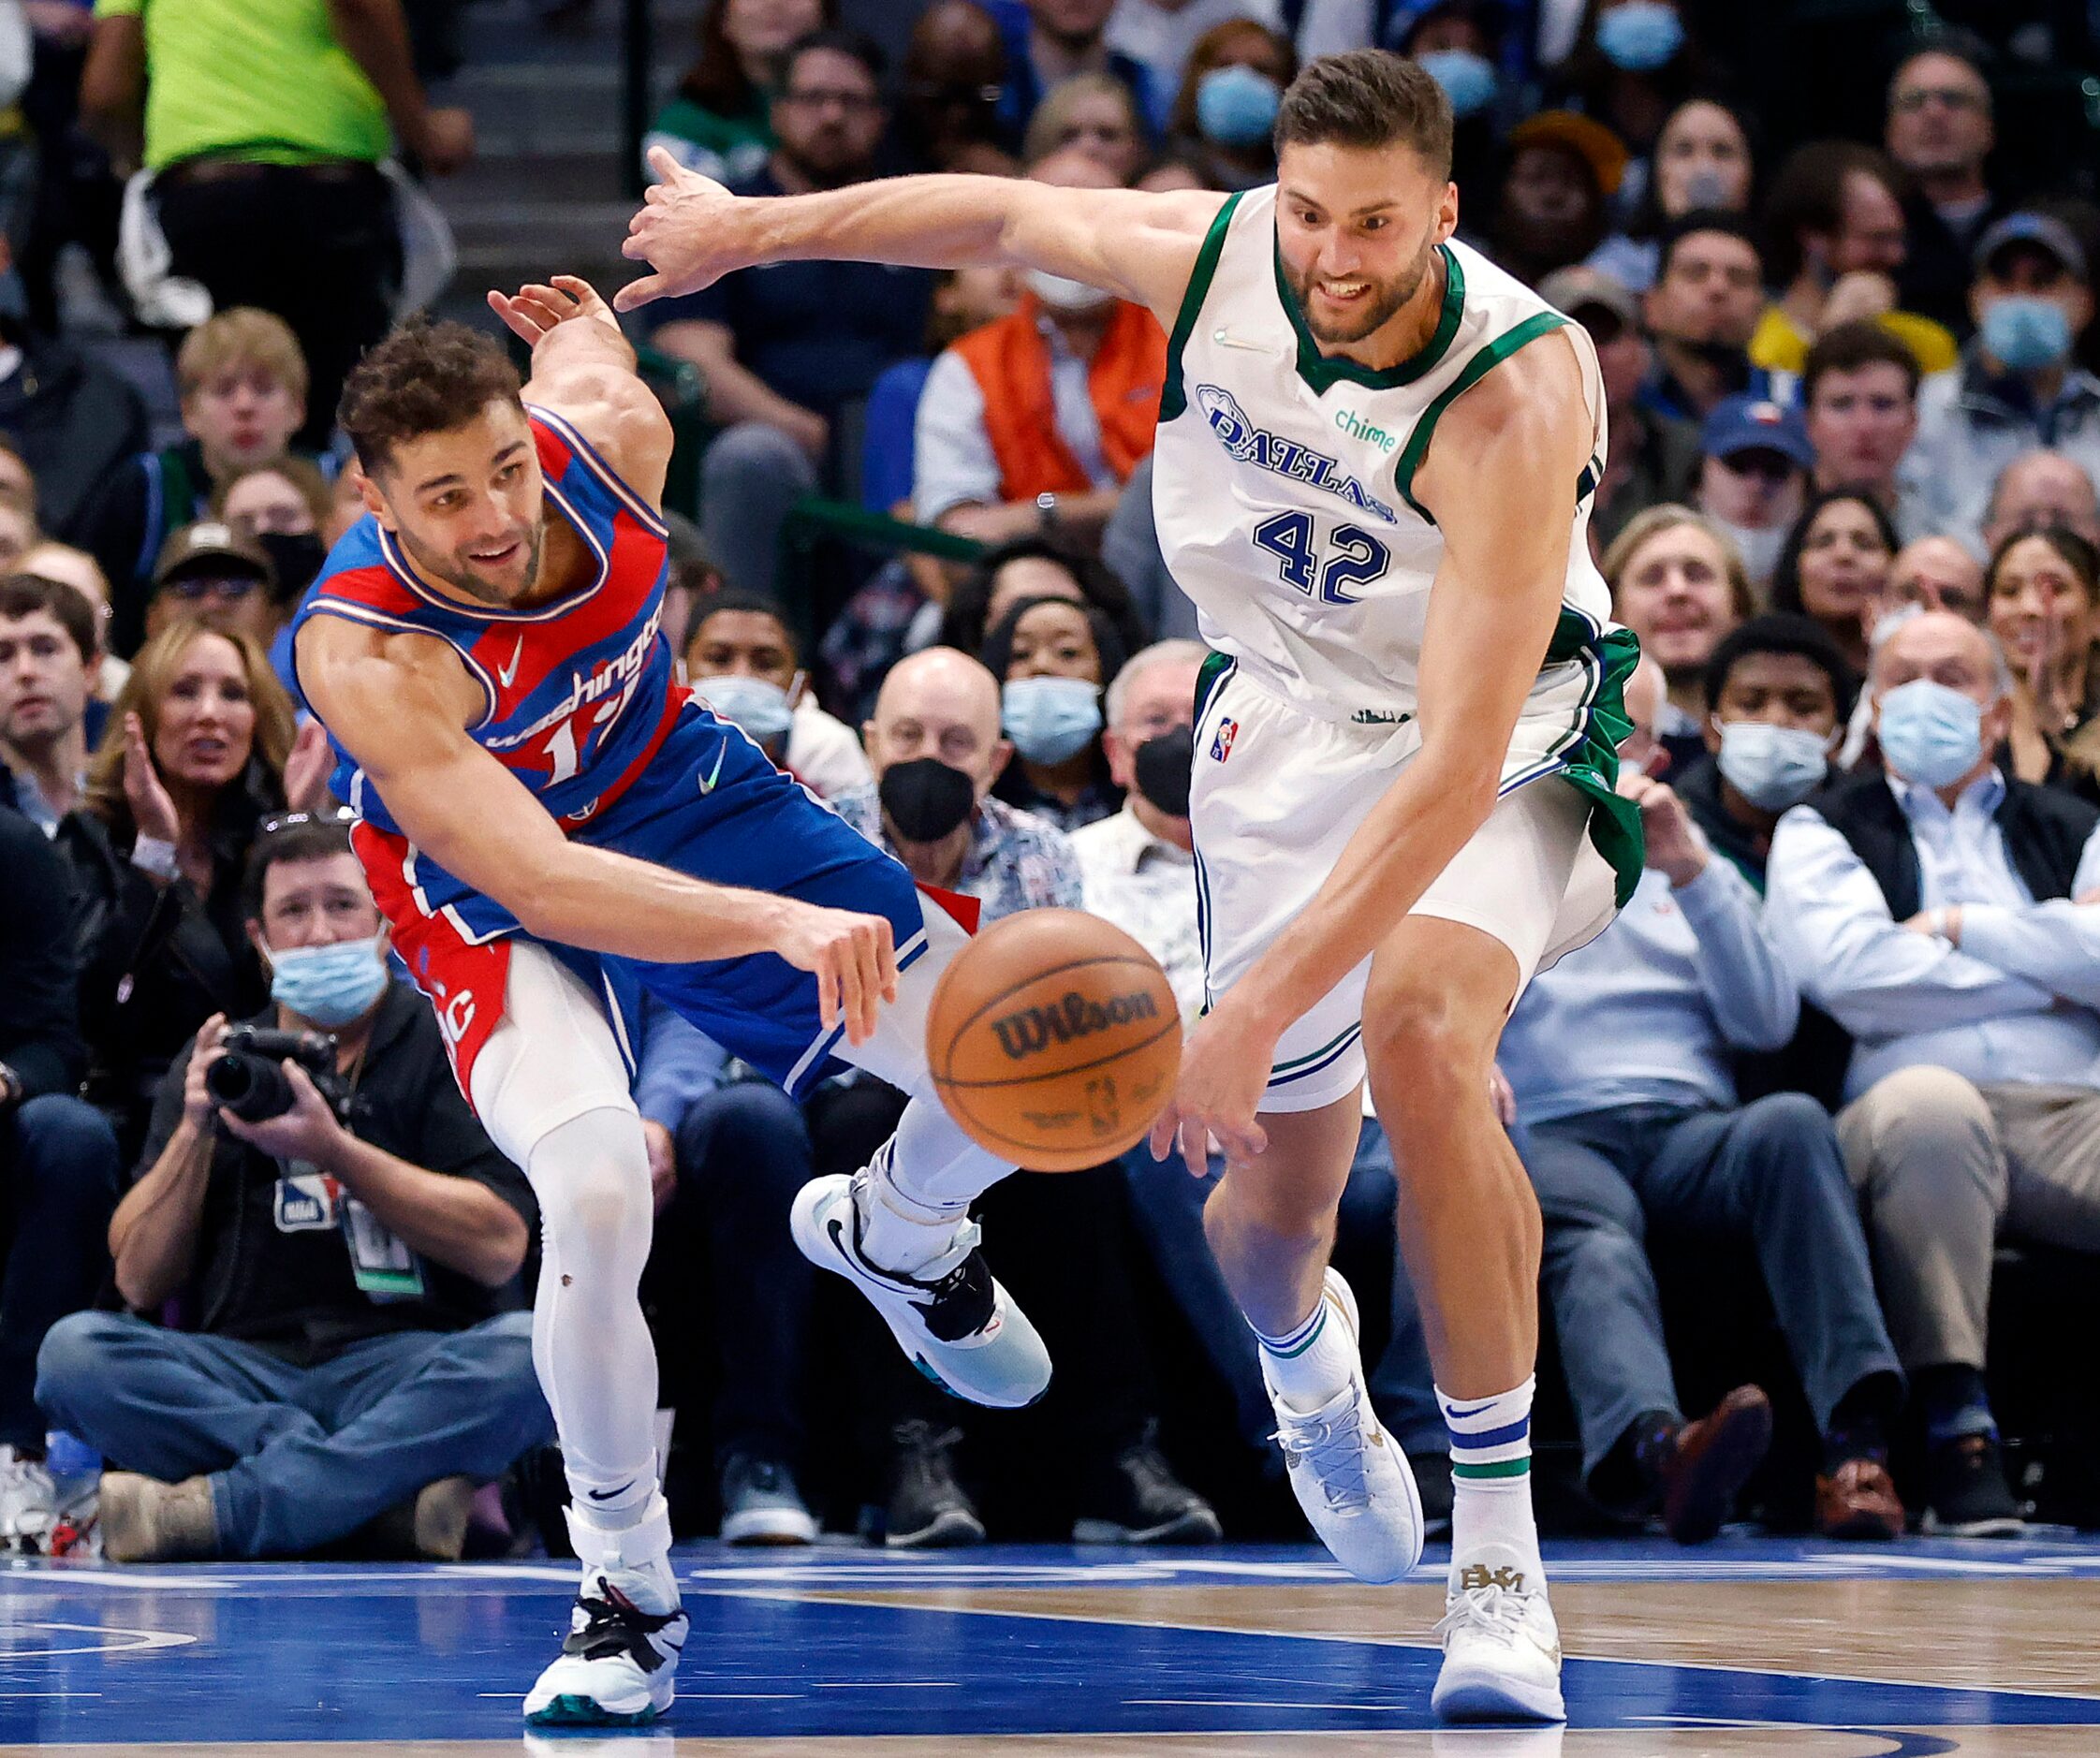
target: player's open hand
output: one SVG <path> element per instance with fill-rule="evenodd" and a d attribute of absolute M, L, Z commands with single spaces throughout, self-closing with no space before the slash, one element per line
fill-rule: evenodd
<path fill-rule="evenodd" d="M 1203 1177 L 1207 1171 L 1210 1142 L 1214 1139 L 1231 1163 L 1243 1163 L 1258 1156 L 1266 1147 L 1266 1136 L 1256 1115 L 1272 1061 L 1274 1038 L 1241 1019 L 1228 998 L 1199 1023 L 1186 1042 L 1175 1093 L 1153 1124 L 1149 1145 L 1154 1161 L 1165 1161 L 1177 1147 L 1191 1176 Z"/>
<path fill-rule="evenodd" d="M 843 1021 L 849 1044 L 859 1046 L 874 1033 L 881 1003 L 896 1001 L 898 974 L 890 922 L 882 916 L 793 903 L 775 948 L 789 964 L 813 973 L 817 980 L 821 1024 L 827 1031 Z"/>
<path fill-rule="evenodd" d="M 733 248 L 737 230 L 731 219 L 742 201 L 721 183 L 681 166 L 668 151 L 660 146 L 651 149 L 647 159 L 659 181 L 647 189 L 644 207 L 633 217 L 622 253 L 630 259 L 647 262 L 655 271 L 615 291 L 614 303 L 619 312 L 632 311 L 656 299 L 698 291 L 748 261 Z"/>
<path fill-rule="evenodd" d="M 509 297 L 493 290 L 487 295 L 490 306 L 521 340 L 534 345 L 565 322 L 580 320 L 601 321 L 618 332 L 619 324 L 611 309 L 586 281 L 573 275 L 555 275 L 550 284 L 528 284 Z"/>

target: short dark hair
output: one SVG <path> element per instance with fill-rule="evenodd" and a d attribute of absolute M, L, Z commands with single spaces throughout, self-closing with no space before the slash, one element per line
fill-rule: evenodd
<path fill-rule="evenodd" d="M 97 647 L 95 608 L 75 586 L 22 571 L 0 579 L 0 618 L 14 620 L 42 611 L 55 618 L 78 650 L 84 664 L 93 664 Z"/>
<path fill-rule="evenodd" d="M 1931 55 L 1952 59 L 1963 65 L 1986 88 L 1988 105 L 1995 102 L 1990 87 L 1990 68 L 1995 58 L 1989 43 L 1972 32 L 1956 26 L 1942 26 L 1924 38 L 1907 38 L 1890 66 L 1887 90 L 1892 100 L 1896 84 L 1916 61 Z"/>
<path fill-rule="evenodd" d="M 494 401 L 521 404 L 521 376 L 500 343 L 462 324 L 417 315 L 408 319 L 364 354 L 346 378 L 338 408 L 338 421 L 351 440 L 360 462 L 368 471 L 389 463 L 393 447 L 402 442 L 465 426 Z"/>
<path fill-rule="evenodd" d="M 1799 383 L 1799 398 L 1804 410 L 1812 403 L 1816 385 L 1821 376 L 1833 372 L 1853 372 L 1876 363 L 1896 366 L 1905 374 L 1908 394 L 1915 399 L 1922 377 L 1919 363 L 1912 348 L 1874 320 L 1861 319 L 1836 326 L 1821 334 L 1808 351 Z"/>
<path fill-rule="evenodd" d="M 1806 232 L 1833 233 L 1843 225 L 1844 189 L 1847 179 L 1856 173 L 1872 177 L 1900 199 L 1903 184 L 1892 163 L 1880 151 L 1853 140 L 1830 139 L 1804 143 L 1784 159 L 1767 198 L 1768 266 L 1772 285 L 1784 288 L 1800 275 L 1805 258 L 1800 238 Z"/>
<path fill-rule="evenodd" d="M 1688 212 L 1667 225 L 1659 235 L 1655 278 L 1658 283 L 1668 275 L 1676 248 L 1687 238 L 1706 234 L 1718 234 L 1733 238 L 1746 244 L 1758 260 L 1760 276 L 1764 271 L 1765 254 L 1759 235 L 1742 214 L 1723 209 L 1700 209 Z"/>
<path fill-rule="evenodd" d="M 833 27 L 820 27 L 803 35 L 789 45 L 780 60 L 780 84 L 774 97 L 785 93 L 795 63 L 805 53 L 821 51 L 838 54 L 859 63 L 880 93 L 888 63 L 880 46 L 861 32 Z"/>
<path fill-rule="evenodd" d="M 272 867 L 291 863 L 322 860 L 354 853 L 348 821 L 326 810 L 316 813 L 296 813 L 264 821 L 264 827 L 251 843 L 243 874 L 242 896 L 245 914 L 251 919 L 261 920 L 267 873 Z"/>
<path fill-rule="evenodd" d="M 1423 159 L 1435 178 L 1448 180 L 1452 162 L 1454 117 L 1450 103 L 1439 82 L 1417 62 L 1380 49 L 1360 49 L 1317 57 L 1301 69 L 1283 95 L 1272 133 L 1278 154 L 1288 144 L 1333 144 L 1367 150 L 1405 143 Z"/>
<path fill-rule="evenodd" d="M 2078 579 L 2084 595 L 2090 605 L 2100 604 L 2100 550 L 2081 535 L 2065 526 L 2053 524 L 2017 531 L 2001 542 L 1990 561 L 1985 577 L 1986 605 L 1995 590 L 1996 579 L 2010 551 L 2019 544 L 2034 538 L 2048 545 Z"/>
<path fill-rule="evenodd" d="M 1842 725 L 1850 715 L 1860 683 L 1830 635 L 1817 623 L 1803 615 L 1774 612 L 1751 618 L 1723 636 L 1710 658 L 1705 676 L 1705 698 L 1709 705 L 1717 705 L 1735 667 L 1747 657 L 1767 653 L 1793 654 L 1805 658 L 1824 671 L 1829 679 L 1838 720 Z"/>
<path fill-rule="evenodd" d="M 688 651 L 705 623 L 717 614 L 733 613 L 762 615 L 775 622 L 783 631 L 790 655 L 800 664 L 800 640 L 786 612 L 777 602 L 755 593 L 725 588 L 698 595 L 693 604 L 688 625 L 687 641 Z"/>

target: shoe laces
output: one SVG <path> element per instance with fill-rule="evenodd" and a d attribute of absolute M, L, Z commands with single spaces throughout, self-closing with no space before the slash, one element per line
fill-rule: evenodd
<path fill-rule="evenodd" d="M 1443 1640 L 1464 1630 L 1485 1635 L 1505 1646 L 1513 1646 L 1524 1624 L 1527 1596 L 1494 1584 L 1464 1590 L 1448 1599 L 1447 1612 L 1432 1633 Z"/>
<path fill-rule="evenodd" d="M 1372 1500 L 1366 1471 L 1359 1401 L 1351 1398 L 1335 1415 L 1308 1419 L 1282 1415 L 1271 1438 L 1282 1443 L 1288 1464 L 1310 1463 L 1330 1511 L 1341 1512 L 1366 1509 Z"/>

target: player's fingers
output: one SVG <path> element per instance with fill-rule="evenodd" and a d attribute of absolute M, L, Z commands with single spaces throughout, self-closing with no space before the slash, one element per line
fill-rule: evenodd
<path fill-rule="evenodd" d="M 894 999 L 893 983 L 886 972 L 887 922 L 876 917 L 856 934 L 866 1002 L 869 1032 L 873 1033 L 877 1022 L 881 1004 Z"/>
<path fill-rule="evenodd" d="M 646 160 L 660 184 L 674 185 L 679 182 L 683 168 L 672 154 L 660 144 L 648 149 Z"/>
<path fill-rule="evenodd" d="M 1200 1120 L 1182 1120 L 1179 1131 L 1179 1147 L 1183 1163 L 1192 1177 L 1201 1179 L 1208 1170 L 1207 1159 L 1208 1139 L 1211 1133 Z"/>
<path fill-rule="evenodd" d="M 1154 1163 L 1165 1163 L 1175 1144 L 1179 1111 L 1170 1098 L 1153 1123 L 1148 1140 L 1148 1149 Z"/>
<path fill-rule="evenodd" d="M 870 1033 L 869 1008 L 862 970 L 850 936 L 836 950 L 840 987 L 840 1010 L 849 1044 L 859 1045 Z"/>
<path fill-rule="evenodd" d="M 666 286 L 663 276 L 652 274 L 626 285 L 617 290 L 614 297 L 614 308 L 621 312 L 632 311 L 653 300 L 664 293 Z M 636 247 L 638 241 L 631 239 L 623 247 L 623 254 L 639 258 L 646 253 Z"/>
<path fill-rule="evenodd" d="M 836 1024 L 839 1017 L 839 987 L 831 954 L 828 951 L 820 955 L 815 966 L 818 992 L 820 1025 L 828 1032 Z"/>
<path fill-rule="evenodd" d="M 875 923 L 878 983 L 885 1001 L 894 1004 L 897 999 L 899 975 L 892 925 L 887 917 L 878 917 Z"/>

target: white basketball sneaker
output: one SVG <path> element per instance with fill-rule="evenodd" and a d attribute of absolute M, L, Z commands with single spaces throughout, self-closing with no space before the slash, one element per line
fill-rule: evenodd
<path fill-rule="evenodd" d="M 1490 1547 L 1459 1570 L 1447 1590 L 1447 1613 L 1435 1630 L 1443 1639 L 1445 1657 L 1432 1698 L 1432 1712 L 1448 1721 L 1565 1721 L 1560 1674 L 1562 1654 L 1556 1622 L 1543 1582 L 1527 1579 L 1529 1571 L 1514 1551 Z"/>
<path fill-rule="evenodd" d="M 543 1672 L 524 1702 L 524 1719 L 529 1725 L 637 1725 L 653 1721 L 669 1708 L 675 1697 L 674 1674 L 689 1626 L 667 1557 L 670 1542 L 668 1503 L 657 1494 L 640 1525 L 609 1534 L 594 1526 L 572 1506 L 565 1510 L 572 1542 L 583 1565 L 583 1576 L 561 1654 Z"/>
<path fill-rule="evenodd" d="M 1345 1387 L 1319 1410 L 1303 1414 L 1285 1405 L 1270 1384 L 1270 1390 L 1291 1487 L 1303 1512 L 1336 1560 L 1360 1580 L 1376 1584 L 1399 1580 L 1420 1560 L 1424 1540 L 1424 1516 L 1413 1472 L 1399 1444 L 1383 1428 L 1370 1401 L 1359 1358 Z M 1358 1308 L 1344 1278 L 1329 1267 L 1323 1296 L 1346 1326 L 1352 1344 L 1359 1334 Z"/>
<path fill-rule="evenodd" d="M 993 1408 L 1017 1408 L 1035 1402 L 1048 1389 L 1052 1366 L 1036 1329 L 991 1272 L 978 1247 L 980 1233 L 975 1222 L 959 1224 L 948 1251 L 908 1276 L 872 1264 L 860 1252 L 862 1227 L 855 1194 L 865 1171 L 853 1178 L 839 1174 L 814 1179 L 800 1190 L 791 1209 L 791 1231 L 800 1250 L 815 1265 L 843 1276 L 861 1290 L 888 1324 L 905 1355 L 928 1379 L 958 1398 Z"/>

